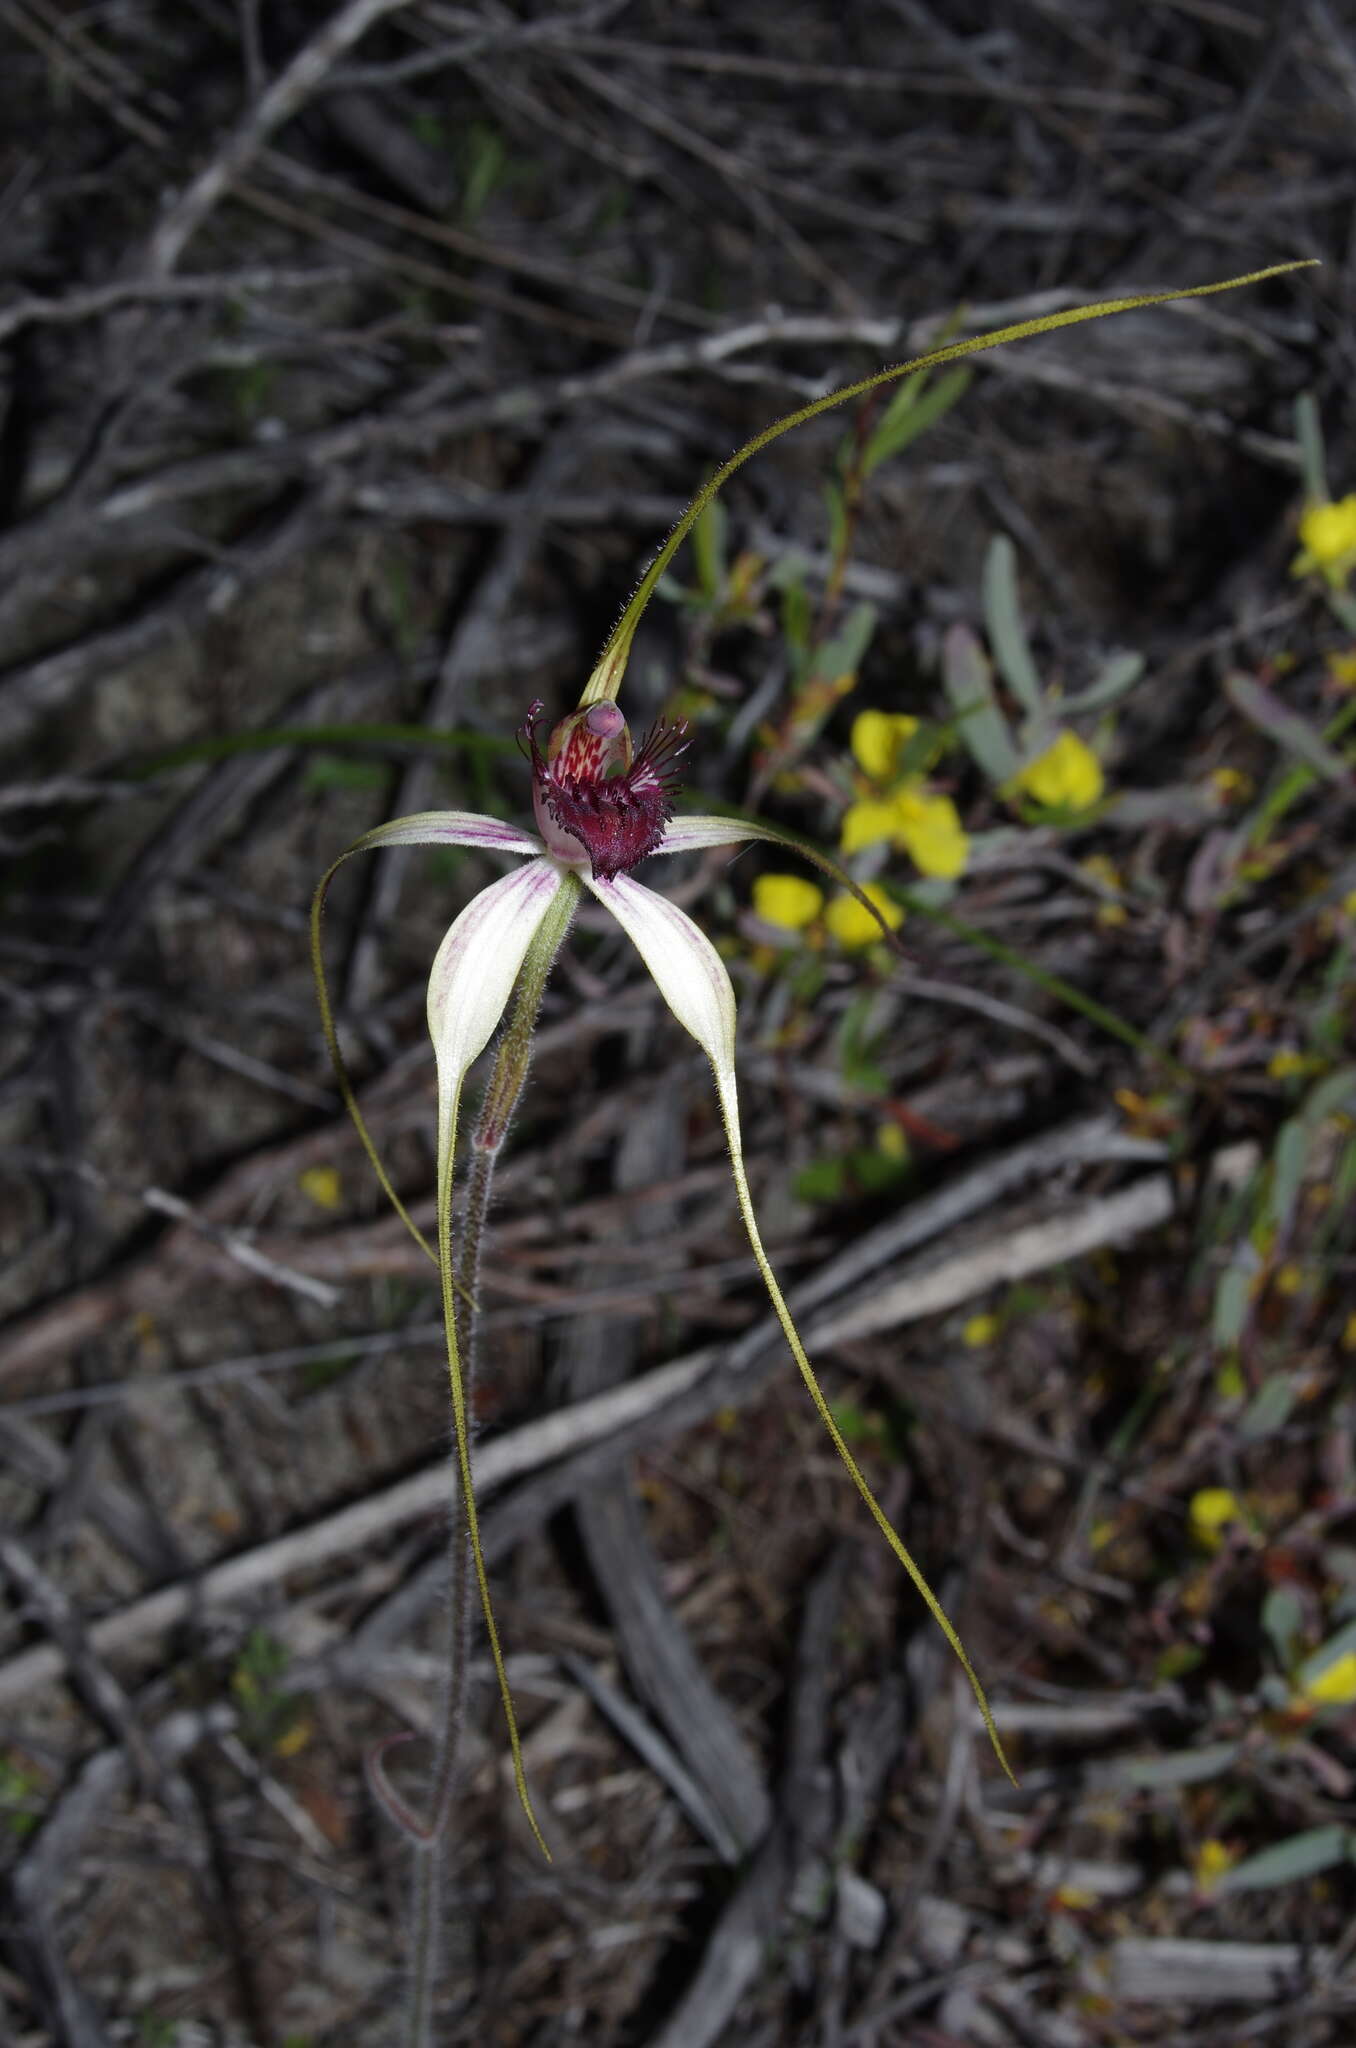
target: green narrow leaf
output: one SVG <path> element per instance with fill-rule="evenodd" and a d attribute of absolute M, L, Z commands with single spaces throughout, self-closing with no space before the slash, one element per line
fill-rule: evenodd
<path fill-rule="evenodd" d="M 1321 1874 L 1350 1861 L 1356 1836 L 1346 1827 L 1336 1823 L 1303 1831 L 1243 1861 L 1223 1873 L 1211 1886 L 1212 1896 L 1248 1890 L 1271 1889 Z"/>
<path fill-rule="evenodd" d="M 1339 1629 L 1301 1664 L 1296 1674 L 1296 1681 L 1301 1690 L 1307 1689 L 1335 1663 L 1356 1650 L 1356 1619 L 1352 1619 Z"/>
<path fill-rule="evenodd" d="M 816 650 L 811 672 L 817 677 L 828 682 L 857 671 L 868 648 L 876 626 L 878 616 L 875 607 L 867 602 L 853 607 L 840 629 Z"/>
<path fill-rule="evenodd" d="M 1252 1274 L 1240 1266 L 1232 1265 L 1220 1278 L 1216 1288 L 1212 1315 L 1211 1334 L 1215 1347 L 1221 1350 L 1233 1350 L 1238 1344 L 1246 1327 L 1251 1299 Z"/>
<path fill-rule="evenodd" d="M 1016 551 L 1008 535 L 997 535 L 992 539 L 986 555 L 982 579 L 982 607 L 998 669 L 1034 723 L 1039 726 L 1050 722 L 1044 695 L 1021 618 L 1016 577 Z"/>
<path fill-rule="evenodd" d="M 1347 1066 L 1336 1071 L 1318 1082 L 1307 1096 L 1300 1112 L 1301 1118 L 1313 1132 L 1330 1117 L 1348 1108 L 1356 1097 L 1356 1066 Z"/>
<path fill-rule="evenodd" d="M 846 552 L 849 535 L 846 508 L 843 491 L 835 481 L 828 481 L 823 488 L 823 492 L 828 528 L 829 553 L 835 561 Z"/>
<path fill-rule="evenodd" d="M 1277 1374 L 1267 1378 L 1258 1389 L 1239 1420 L 1238 1427 L 1240 1438 L 1249 1443 L 1261 1442 L 1283 1430 L 1294 1409 L 1298 1396 L 1298 1389 L 1293 1379 Z"/>
<path fill-rule="evenodd" d="M 1123 1758 L 1109 1766 L 1107 1777 L 1114 1782 L 1136 1789 L 1153 1790 L 1171 1790 L 1213 1780 L 1232 1768 L 1242 1753 L 1242 1744 L 1238 1742 L 1221 1742 L 1174 1755 Z"/>
<path fill-rule="evenodd" d="M 780 618 L 781 630 L 788 647 L 799 662 L 808 653 L 812 632 L 813 620 L 811 603 L 804 582 L 794 579 L 783 586 Z"/>
<path fill-rule="evenodd" d="M 902 453 L 942 418 L 962 397 L 973 378 L 973 372 L 968 366 L 958 366 L 950 370 L 929 389 L 923 391 L 910 379 L 893 397 L 880 424 L 871 435 L 862 459 L 861 472 L 863 479 L 869 478 L 882 463 Z"/>
<path fill-rule="evenodd" d="M 361 789 L 384 786 L 388 771 L 382 763 L 351 759 L 327 753 L 317 753 L 306 762 L 302 778 L 303 793 L 311 795 L 337 790 Z"/>
<path fill-rule="evenodd" d="M 946 694 L 956 714 L 960 738 L 990 783 L 996 787 L 1008 782 L 1018 771 L 1022 759 L 994 691 L 989 663 L 976 636 L 962 623 L 949 628 L 943 647 L 942 678 Z"/>
<path fill-rule="evenodd" d="M 1309 1155 L 1311 1134 L 1303 1120 L 1295 1117 L 1283 1125 L 1277 1139 L 1266 1211 L 1269 1220 L 1280 1233 L 1286 1229 L 1294 1213 Z"/>
<path fill-rule="evenodd" d="M 714 604 L 724 589 L 726 580 L 727 518 L 725 507 L 713 499 L 704 509 L 694 525 L 692 537 L 694 563 L 699 589 L 708 602 Z"/>
<path fill-rule="evenodd" d="M 1326 473 L 1324 445 L 1319 410 L 1313 392 L 1304 392 L 1297 397 L 1295 405 L 1296 431 L 1306 498 L 1315 503 L 1328 502 L 1330 496 Z"/>
<path fill-rule="evenodd" d="M 1085 690 L 1066 697 L 1061 706 L 1062 712 L 1072 718 L 1106 708 L 1126 693 L 1139 679 L 1145 668 L 1144 656 L 1124 650 L 1109 657 L 1093 683 Z"/>
<path fill-rule="evenodd" d="M 1270 1589 L 1263 1602 L 1261 1613 L 1262 1626 L 1275 1650 L 1278 1663 L 1283 1671 L 1290 1669 L 1296 1645 L 1304 1628 L 1304 1606 L 1292 1586 L 1278 1586 Z"/>
<path fill-rule="evenodd" d="M 1249 722 L 1292 755 L 1326 779 L 1348 786 L 1352 780 L 1352 768 L 1302 716 L 1283 704 L 1275 694 L 1244 673 L 1235 671 L 1226 676 L 1225 688 L 1230 700 Z"/>

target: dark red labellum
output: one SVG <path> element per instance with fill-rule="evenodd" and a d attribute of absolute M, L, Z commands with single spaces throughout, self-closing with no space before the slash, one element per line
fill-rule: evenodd
<path fill-rule="evenodd" d="M 551 730 L 544 754 L 537 735 L 544 705 L 534 702 L 520 734 L 531 753 L 535 821 L 551 856 L 577 866 L 587 859 L 595 879 L 607 880 L 630 869 L 660 846 L 671 817 L 678 783 L 676 763 L 688 744 L 685 723 L 654 725 L 634 755 L 626 721 L 614 703 L 605 700 L 569 715 Z"/>

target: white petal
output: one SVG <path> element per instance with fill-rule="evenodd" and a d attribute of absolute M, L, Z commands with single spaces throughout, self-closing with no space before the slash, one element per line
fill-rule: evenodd
<path fill-rule="evenodd" d="M 605 882 L 583 874 L 585 884 L 628 933 L 673 1014 L 705 1050 L 712 1062 L 732 1147 L 739 1146 L 734 1064 L 736 1013 L 734 991 L 723 961 L 700 928 L 676 905 L 624 875 Z"/>
<path fill-rule="evenodd" d="M 440 1088 L 456 1088 L 472 1062 L 487 1043 L 501 1019 L 530 944 L 564 878 L 559 868 L 542 858 L 483 889 L 460 914 L 445 935 L 432 968 L 428 988 L 428 1020 L 438 1062 Z"/>
<path fill-rule="evenodd" d="M 322 950 L 322 922 L 328 891 L 339 868 L 355 854 L 387 847 L 426 844 L 457 844 L 540 858 L 543 849 L 535 839 L 518 828 L 478 814 L 446 811 L 416 814 L 389 822 L 372 830 L 339 855 L 321 879 L 313 899 L 311 915 L 311 952 L 322 1025 L 340 1092 L 382 1187 L 416 1242 L 433 1258 L 435 1254 L 401 1201 L 385 1169 L 364 1120 L 346 1070 L 327 987 Z"/>
<path fill-rule="evenodd" d="M 543 849 L 537 838 L 515 826 L 483 815 L 453 811 L 433 811 L 409 815 L 375 828 L 356 843 L 351 852 L 381 847 L 429 844 L 451 844 L 483 848 L 512 854 L 541 856 Z"/>
<path fill-rule="evenodd" d="M 527 1819 L 545 1856 L 550 1853 L 535 1814 L 526 1783 L 520 1738 L 492 1604 L 480 1539 L 471 1468 L 469 1426 L 458 1339 L 457 1279 L 453 1237 L 453 1182 L 460 1098 L 465 1073 L 497 1027 L 526 959 L 561 890 L 569 890 L 569 900 L 559 907 L 568 913 L 578 895 L 578 880 L 543 857 L 482 890 L 454 921 L 437 953 L 428 988 L 428 1021 L 436 1052 L 439 1102 L 437 1168 L 438 1262 L 441 1280 L 457 1458 L 468 1542 L 508 1729 L 516 1785 Z M 564 936 L 561 925 L 547 941 Z"/>
<path fill-rule="evenodd" d="M 957 1632 L 913 1558 L 877 1500 L 843 1436 L 802 1343 L 761 1240 L 742 1154 L 734 1069 L 735 1001 L 726 966 L 699 928 L 671 902 L 622 875 L 607 882 L 582 878 L 628 933 L 672 1011 L 707 1052 L 712 1062 L 728 1138 L 733 1178 L 750 1245 L 779 1322 L 822 1423 L 884 1538 L 908 1573 L 960 1661 L 974 1691 L 987 1728 L 1003 1768 L 1011 1775 L 984 1692 Z"/>
<path fill-rule="evenodd" d="M 756 829 L 741 821 L 713 815 L 676 817 L 667 824 L 663 841 L 653 851 L 654 855 L 686 852 L 742 843 L 758 836 Z"/>

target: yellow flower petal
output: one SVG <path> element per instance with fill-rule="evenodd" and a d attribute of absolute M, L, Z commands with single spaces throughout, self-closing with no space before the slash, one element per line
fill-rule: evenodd
<path fill-rule="evenodd" d="M 753 884 L 753 908 L 760 921 L 794 932 L 802 930 L 819 916 L 824 902 L 823 892 L 812 882 L 799 876 L 778 873 L 759 876 Z"/>
<path fill-rule="evenodd" d="M 1314 1705 L 1345 1705 L 1356 1702 L 1356 1651 L 1347 1651 L 1307 1681 L 1303 1688 L 1303 1697 Z"/>
<path fill-rule="evenodd" d="M 314 1724 L 305 1716 L 297 1720 L 277 1738 L 273 1746 L 276 1754 L 284 1758 L 290 1758 L 298 1754 L 308 1746 L 314 1734 Z"/>
<path fill-rule="evenodd" d="M 961 1329 L 962 1342 L 969 1348 L 982 1349 L 993 1344 L 999 1333 L 1000 1326 L 997 1316 L 991 1313 L 978 1313 L 968 1319 Z"/>
<path fill-rule="evenodd" d="M 969 841 L 953 802 L 948 796 L 931 793 L 921 788 L 909 788 L 897 793 L 894 806 L 896 815 L 895 842 L 904 848 L 923 874 L 951 879 L 962 873 L 968 861 Z"/>
<path fill-rule="evenodd" d="M 1198 1491 L 1193 1495 L 1188 1507 L 1188 1521 L 1192 1533 L 1204 1550 L 1217 1551 L 1222 1547 L 1225 1529 L 1242 1520 L 1242 1510 L 1235 1494 L 1227 1488 L 1207 1488 Z"/>
<path fill-rule="evenodd" d="M 839 946 L 855 950 L 881 937 L 881 928 L 868 910 L 851 895 L 841 893 L 830 901 L 824 913 L 824 923 Z M 864 894 L 876 905 L 889 929 L 895 930 L 903 921 L 904 912 L 878 883 L 864 884 Z"/>
<path fill-rule="evenodd" d="M 1342 584 L 1356 562 L 1356 494 L 1350 494 L 1339 501 L 1311 505 L 1301 517 L 1299 528 L 1301 551 L 1292 564 L 1292 574 L 1303 575 L 1317 571 L 1334 585 Z"/>
<path fill-rule="evenodd" d="M 1016 778 L 1017 784 L 1040 803 L 1051 808 L 1086 810 L 1102 796 L 1104 780 L 1100 762 L 1086 743 L 1070 730 L 1064 729 L 1044 752 L 1023 767 Z"/>
<path fill-rule="evenodd" d="M 895 835 L 897 819 L 894 803 L 871 799 L 854 803 L 849 807 L 842 820 L 840 846 L 842 852 L 849 855 L 879 842 L 892 839 Z"/>
<path fill-rule="evenodd" d="M 883 1157 L 901 1163 L 908 1158 L 909 1149 L 907 1138 L 897 1122 L 887 1120 L 878 1125 L 876 1133 L 876 1148 Z"/>
<path fill-rule="evenodd" d="M 918 719 L 909 715 L 887 713 L 873 708 L 858 712 L 851 729 L 850 744 L 853 756 L 862 771 L 880 784 L 888 784 L 899 774 L 899 763 L 910 740 L 918 729 Z"/>
<path fill-rule="evenodd" d="M 315 1205 L 327 1211 L 334 1211 L 340 1207 L 342 1199 L 342 1184 L 338 1171 L 331 1166 L 316 1166 L 304 1170 L 298 1177 L 297 1186 Z"/>
<path fill-rule="evenodd" d="M 1201 1842 L 1194 1859 L 1193 1874 L 1198 1890 L 1208 1890 L 1237 1860 L 1233 1851 L 1223 1842 L 1214 1837 Z"/>

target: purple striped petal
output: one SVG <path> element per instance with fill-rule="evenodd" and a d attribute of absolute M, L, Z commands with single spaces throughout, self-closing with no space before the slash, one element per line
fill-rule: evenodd
<path fill-rule="evenodd" d="M 401 818 L 375 828 L 356 843 L 351 852 L 385 847 L 430 844 L 449 844 L 480 848 L 522 856 L 541 856 L 543 849 L 538 839 L 517 827 L 480 814 L 451 811 L 430 811 Z"/>
<path fill-rule="evenodd" d="M 437 1059 L 441 1092 L 455 1093 L 470 1065 L 490 1039 L 501 1019 L 526 954 L 550 903 L 565 879 L 560 869 L 543 857 L 481 890 L 453 922 L 439 947 L 428 985 L 428 1021 Z"/>
<path fill-rule="evenodd" d="M 674 817 L 666 826 L 662 842 L 652 850 L 655 855 L 681 853 L 742 843 L 758 836 L 757 830 L 743 822 L 713 815 Z"/>

